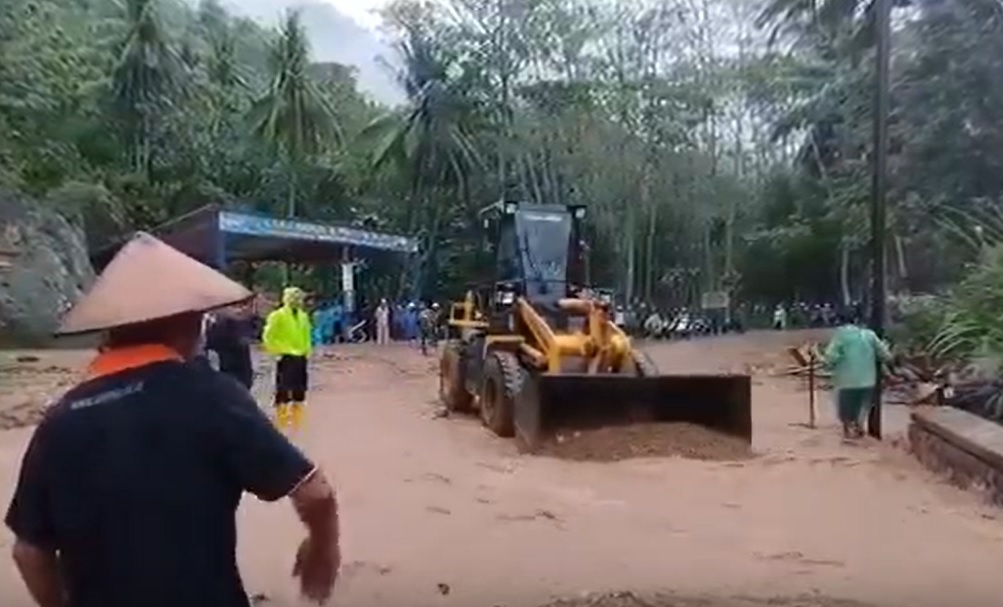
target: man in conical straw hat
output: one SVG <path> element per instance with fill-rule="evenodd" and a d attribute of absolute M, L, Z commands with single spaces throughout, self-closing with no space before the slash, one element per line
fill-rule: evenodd
<path fill-rule="evenodd" d="M 101 607 L 250 607 L 236 564 L 235 512 L 245 490 L 268 502 L 288 496 L 309 531 L 296 556 L 294 571 L 307 598 L 323 604 L 331 594 L 340 561 L 337 506 L 334 493 L 323 473 L 274 428 L 245 389 L 228 376 L 189 362 L 198 342 L 202 315 L 206 311 L 250 299 L 251 293 L 237 283 L 142 232 L 125 245 L 89 291 L 65 316 L 60 334 L 105 333 L 104 345 L 87 369 L 87 376 L 51 407 L 30 441 L 5 521 L 16 537 L 13 557 L 32 596 L 40 606 Z"/>

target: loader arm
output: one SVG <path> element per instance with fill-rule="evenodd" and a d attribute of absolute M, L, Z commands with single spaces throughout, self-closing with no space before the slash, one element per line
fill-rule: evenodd
<path fill-rule="evenodd" d="M 584 370 L 590 374 L 619 372 L 629 357 L 631 347 L 629 338 L 611 322 L 605 308 L 592 300 L 586 299 L 566 298 L 558 301 L 558 307 L 569 313 L 586 319 L 584 332 L 556 333 L 547 321 L 526 298 L 519 297 L 515 303 L 517 315 L 533 339 L 522 348 L 533 360 L 544 362 L 547 373 L 561 373 L 568 358 L 576 358 L 585 361 Z"/>

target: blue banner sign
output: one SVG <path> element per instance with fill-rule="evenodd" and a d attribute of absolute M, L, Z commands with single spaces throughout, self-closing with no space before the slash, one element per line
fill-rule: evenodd
<path fill-rule="evenodd" d="M 225 233 L 287 239 L 305 240 L 355 246 L 404 253 L 414 253 L 418 251 L 418 243 L 416 239 L 396 235 L 384 234 L 352 228 L 269 217 L 224 211 L 219 213 L 219 229 Z"/>

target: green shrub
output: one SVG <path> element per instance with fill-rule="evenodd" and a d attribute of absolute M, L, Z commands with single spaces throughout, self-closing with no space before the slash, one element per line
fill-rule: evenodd
<path fill-rule="evenodd" d="M 926 351 L 937 336 L 944 324 L 948 309 L 948 304 L 944 299 L 931 296 L 921 296 L 899 299 L 898 304 L 899 319 L 889 330 L 889 339 L 899 349 L 906 352 Z"/>
<path fill-rule="evenodd" d="M 1003 245 L 996 245 L 985 250 L 980 262 L 974 265 L 947 300 L 945 312 L 939 329 L 929 345 L 929 351 L 935 358 L 948 358 L 956 360 L 978 360 L 1003 361 Z"/>

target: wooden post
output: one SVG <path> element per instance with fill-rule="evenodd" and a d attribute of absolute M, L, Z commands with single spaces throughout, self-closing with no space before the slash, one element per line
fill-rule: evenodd
<path fill-rule="evenodd" d="M 871 213 L 872 282 L 871 305 L 871 327 L 880 339 L 884 337 L 886 285 L 885 253 L 886 241 L 887 165 L 889 133 L 891 32 L 890 19 L 892 0 L 876 0 L 872 5 L 875 13 L 876 31 L 876 94 L 874 107 L 872 196 Z M 882 375 L 879 368 L 874 393 L 874 401 L 869 413 L 867 430 L 869 435 L 880 440 L 882 436 Z"/>
<path fill-rule="evenodd" d="M 816 428 L 816 416 L 815 385 L 816 363 L 817 359 L 814 346 L 809 351 L 808 389 L 809 393 L 809 428 Z"/>

